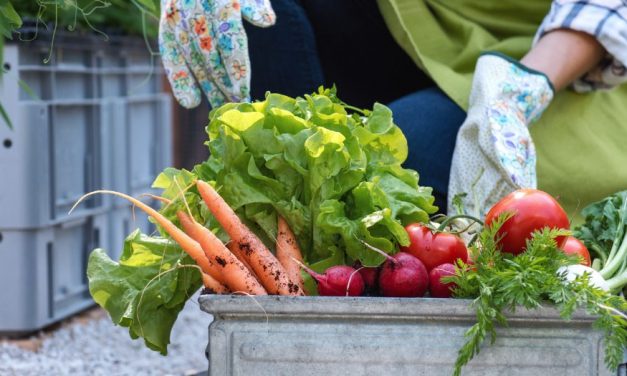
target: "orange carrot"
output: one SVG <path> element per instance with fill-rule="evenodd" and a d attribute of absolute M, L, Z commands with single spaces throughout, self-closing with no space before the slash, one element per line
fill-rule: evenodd
<path fill-rule="evenodd" d="M 252 268 L 248 263 L 243 255 L 243 253 L 237 245 L 237 242 L 231 241 L 229 241 L 226 245 L 226 246 L 231 252 L 242 264 L 248 268 L 252 275 L 256 275 L 255 274 Z"/>
<path fill-rule="evenodd" d="M 119 192 L 106 190 L 98 190 L 84 195 L 75 203 L 70 212 L 83 200 L 88 197 L 95 194 L 111 194 L 126 199 L 142 210 L 147 214 L 155 219 L 172 238 L 175 242 L 179 244 L 184 251 L 196 262 L 203 272 L 208 274 L 219 283 L 222 283 L 220 271 L 217 267 L 213 265 L 205 255 L 200 245 L 194 240 L 187 235 L 161 214 L 154 209 L 142 202 L 130 196 Z"/>
<path fill-rule="evenodd" d="M 198 191 L 211 212 L 242 252 L 244 257 L 253 269 L 256 275 L 261 283 L 269 293 L 283 295 L 303 295 L 302 289 L 298 285 L 290 280 L 285 269 L 257 236 L 249 229 L 244 225 L 236 214 L 215 190 L 208 183 L 198 180 L 197 185 Z"/>
<path fill-rule="evenodd" d="M 254 295 L 267 295 L 266 291 L 259 282 L 250 272 L 224 245 L 211 231 L 200 224 L 195 222 L 193 218 L 183 211 L 178 211 L 177 216 L 185 232 L 200 244 L 207 258 L 219 268 L 221 269 L 221 275 L 225 285 L 234 292 L 243 292 Z"/>
<path fill-rule="evenodd" d="M 226 287 L 216 280 L 209 275 L 203 272 L 202 275 L 203 283 L 204 287 L 208 289 L 212 292 L 216 294 L 226 294 L 231 292 L 226 288 Z"/>
<path fill-rule="evenodd" d="M 300 265 L 293 261 L 296 260 L 303 263 L 302 254 L 294 234 L 287 223 L 284 218 L 278 215 L 276 246 L 276 255 L 279 261 L 287 271 L 289 279 L 303 289 L 303 282 L 300 270 Z"/>

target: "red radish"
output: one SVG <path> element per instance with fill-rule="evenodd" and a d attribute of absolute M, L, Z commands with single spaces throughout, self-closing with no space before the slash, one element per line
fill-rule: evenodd
<path fill-rule="evenodd" d="M 424 295 L 428 288 L 429 280 L 428 272 L 424 265 L 419 259 L 408 253 L 400 252 L 392 256 L 387 255 L 388 259 L 384 264 L 379 275 L 379 287 L 382 295 L 388 297 L 420 297 Z"/>
<path fill-rule="evenodd" d="M 321 296 L 359 296 L 363 294 L 364 290 L 364 281 L 360 273 L 355 269 L 349 266 L 343 265 L 339 265 L 330 267 L 322 274 L 317 273 L 294 258 L 291 258 L 298 264 L 317 281 L 318 293 Z"/>
<path fill-rule="evenodd" d="M 455 275 L 455 265 L 448 263 L 446 263 L 433 268 L 429 274 L 429 289 L 431 297 L 442 298 L 450 298 L 452 295 L 452 290 L 456 285 L 453 283 L 445 283 L 441 281 L 441 278 Z"/>
<path fill-rule="evenodd" d="M 358 260 L 353 267 L 358 270 L 361 275 L 365 285 L 366 290 L 373 291 L 377 289 L 378 284 L 379 268 L 377 267 L 364 267 Z"/>

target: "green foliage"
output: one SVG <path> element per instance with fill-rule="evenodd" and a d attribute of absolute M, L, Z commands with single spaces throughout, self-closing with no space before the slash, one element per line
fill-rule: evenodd
<path fill-rule="evenodd" d="M 40 29 L 50 29 L 52 34 L 50 50 L 52 51 L 56 32 L 59 27 L 65 27 L 69 32 L 77 29 L 90 30 L 100 34 L 107 40 L 107 35 L 101 28 L 118 29 L 130 34 L 143 35 L 145 39 L 156 37 L 158 30 L 158 20 L 160 12 L 160 0 L 37 0 L 33 1 L 13 0 L 0 0 L 0 82 L 5 72 L 3 66 L 3 55 L 5 38 L 13 39 L 13 34 L 17 32 L 21 40 L 18 30 L 22 25 L 22 19 L 31 19 L 35 21 L 36 31 L 32 39 L 36 38 Z M 0 104 L 0 118 L 12 129 L 12 123 L 4 107 Z M 20 86 L 30 94 L 30 89 L 20 80 Z"/>
<path fill-rule="evenodd" d="M 12 39 L 12 32 L 21 26 L 22 22 L 21 18 L 11 3 L 7 0 L 0 0 L 0 36 L 5 38 Z"/>
<path fill-rule="evenodd" d="M 308 263 L 330 265 L 359 260 L 365 265 L 374 266 L 383 262 L 383 256 L 366 248 L 361 240 L 389 253 L 396 252 L 398 244 L 407 245 L 409 241 L 403 226 L 413 222 L 425 222 L 436 209 L 430 188 L 418 186 L 418 173 L 401 167 L 407 156 L 407 142 L 400 129 L 393 123 L 391 110 L 380 104 L 375 104 L 372 110 L 359 110 L 362 115 L 355 114 L 335 96 L 335 90 L 320 89 L 319 93 L 293 98 L 277 94 L 268 94 L 265 101 L 251 104 L 229 104 L 212 111 L 208 128 L 210 159 L 192 169 L 192 174 L 206 181 L 214 181 L 220 193 L 229 204 L 273 248 L 276 231 L 277 213 L 285 218 L 296 235 Z M 176 190 L 190 181 L 185 177 L 175 190 L 161 183 L 173 180 L 162 176 L 157 187 L 166 189 L 164 196 L 176 200 L 165 215 L 174 220 L 175 207 L 184 205 Z M 211 216 L 200 215 L 198 219 L 207 224 Z M 170 170 L 164 174 L 172 175 L 174 171 Z M 194 202 L 200 201 L 185 195 Z"/>
<path fill-rule="evenodd" d="M 170 333 L 177 316 L 193 293 L 201 287 L 200 272 L 191 259 L 173 242 L 166 239 L 150 237 L 135 231 L 125 240 L 123 252 L 118 262 L 112 261 L 102 249 L 95 249 L 89 257 L 87 273 L 90 292 L 95 301 L 106 310 L 115 324 L 129 328 L 130 337 L 135 339 L 140 337 L 144 339 L 146 346 L 165 355 L 170 341 Z"/>
<path fill-rule="evenodd" d="M 351 114 L 335 94 L 335 90 L 322 90 L 299 99 L 268 93 L 264 102 L 225 105 L 211 112 L 208 128 L 211 157 L 190 171 L 167 168 L 156 179 L 152 186 L 162 190 L 161 196 L 171 201 L 159 211 L 177 225 L 177 210 L 188 210 L 198 222 L 213 230 L 225 243 L 228 238 L 199 196 L 194 184 L 197 179 L 213 182 L 220 193 L 250 228 L 273 250 L 275 244 L 277 213 L 284 217 L 298 237 L 305 259 L 317 270 L 358 259 L 368 266 L 383 262 L 382 256 L 366 248 L 360 239 L 388 252 L 395 252 L 398 244 L 408 244 L 409 240 L 403 226 L 410 222 L 427 221 L 429 214 L 436 211 L 430 189 L 418 186 L 418 173 L 400 167 L 407 155 L 407 144 L 402 132 L 393 122 L 391 110 L 377 103 L 372 110 L 359 110 L 361 115 Z M 95 250 L 90 257 L 88 271 L 90 290 L 95 300 L 109 312 L 114 323 L 128 327 L 132 338 L 143 337 L 149 348 L 165 353 L 172 325 L 189 294 L 200 286 L 199 274 L 188 265 L 192 263 L 160 228 L 161 237 L 147 237 L 136 232 L 126 239 L 124 253 L 118 264 L 109 259 L 103 251 Z M 150 317 L 151 326 L 145 326 Z"/>
<path fill-rule="evenodd" d="M 558 249 L 555 237 L 569 234 L 563 230 L 547 229 L 534 233 L 533 239 L 527 242 L 527 251 L 516 256 L 500 252 L 495 238 L 506 217 L 501 217 L 490 227 L 483 229 L 476 244 L 471 250 L 475 256 L 475 268 L 461 263 L 457 267 L 456 275 L 445 279 L 457 284 L 454 297 L 472 298 L 476 310 L 477 322 L 465 334 L 467 341 L 459 351 L 454 374 L 459 375 L 463 366 L 479 353 L 481 345 L 487 337 L 494 343 L 496 336 L 495 325 L 507 326 L 506 311 L 514 312 L 517 308 L 534 309 L 548 303 L 555 305 L 564 319 L 568 320 L 577 308 L 583 308 L 590 314 L 598 316 L 595 326 L 606 334 L 604 341 L 606 353 L 605 361 L 608 368 L 615 370 L 622 360 L 623 350 L 627 344 L 627 322 L 623 313 L 627 310 L 627 304 L 624 298 L 609 294 L 589 284 L 587 275 L 578 276 L 573 282 L 567 282 L 564 273 L 558 273 L 558 268 L 578 263 L 576 257 L 568 256 Z"/>
<path fill-rule="evenodd" d="M 611 289 L 618 291 L 627 285 L 627 191 L 622 191 L 589 205 L 583 209 L 582 213 L 586 222 L 575 230 L 575 236 L 584 242 L 586 246 L 591 252 L 592 256 L 600 259 L 600 274 L 607 279 Z"/>
<path fill-rule="evenodd" d="M 4 65 L 4 53 L 3 55 L 5 38 L 12 39 L 13 31 L 17 29 L 22 25 L 22 21 L 19 15 L 15 10 L 12 4 L 7 0 L 0 0 L 0 83 L 5 72 Z M 6 111 L 0 102 L 0 118 L 3 119 L 9 128 L 13 129 L 12 123 Z"/>
<path fill-rule="evenodd" d="M 57 28 L 65 28 L 70 31 L 78 29 L 99 31 L 103 28 L 114 29 L 120 29 L 125 32 L 138 35 L 147 35 L 154 38 L 158 30 L 159 0 L 42 0 L 34 1 L 13 1 L 14 7 L 22 17 L 35 20 L 39 27 L 46 27 L 50 24 Z"/>

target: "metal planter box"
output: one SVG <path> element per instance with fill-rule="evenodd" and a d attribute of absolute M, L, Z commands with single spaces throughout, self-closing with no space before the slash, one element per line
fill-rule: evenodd
<path fill-rule="evenodd" d="M 204 295 L 199 299 L 201 309 L 213 315 L 215 320 L 210 324 L 207 354 L 209 361 L 209 375 L 253 375 L 257 376 L 296 375 L 433 375 L 451 375 L 457 352 L 464 342 L 463 334 L 475 321 L 475 314 L 468 300 L 421 298 L 417 299 L 363 297 L 288 297 L 266 296 L 259 297 Z M 484 344 L 480 354 L 463 368 L 462 375 L 539 375 L 554 376 L 613 375 L 605 368 L 601 333 L 591 328 L 594 318 L 579 312 L 569 321 L 562 320 L 556 310 L 548 308 L 531 311 L 519 311 L 508 315 L 510 326 L 499 330 L 495 345 Z"/>

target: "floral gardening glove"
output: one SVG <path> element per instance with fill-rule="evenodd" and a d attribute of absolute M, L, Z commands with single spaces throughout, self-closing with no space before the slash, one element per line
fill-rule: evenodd
<path fill-rule="evenodd" d="M 529 124 L 539 117 L 553 98 L 554 90 L 548 78 L 542 73 L 526 68 L 516 61 L 504 55 L 493 53 L 481 55 L 477 63 L 470 97 L 467 118 L 458 132 L 450 174 L 448 197 L 449 212 L 453 210 L 452 199 L 459 193 L 469 193 L 463 200 L 467 212 L 482 216 L 494 204 L 505 195 L 519 188 L 537 188 L 535 148 L 528 129 Z"/>
<path fill-rule="evenodd" d="M 257 26 L 266 27 L 273 25 L 276 17 L 268 0 L 162 0 L 159 33 L 159 46 L 164 67 L 175 97 L 181 105 L 187 108 L 194 108 L 200 103 L 201 95 L 196 83 L 200 86 L 213 107 L 220 105 L 227 101 L 238 102 L 250 99 L 250 66 L 246 33 L 243 27 L 242 18 Z"/>

